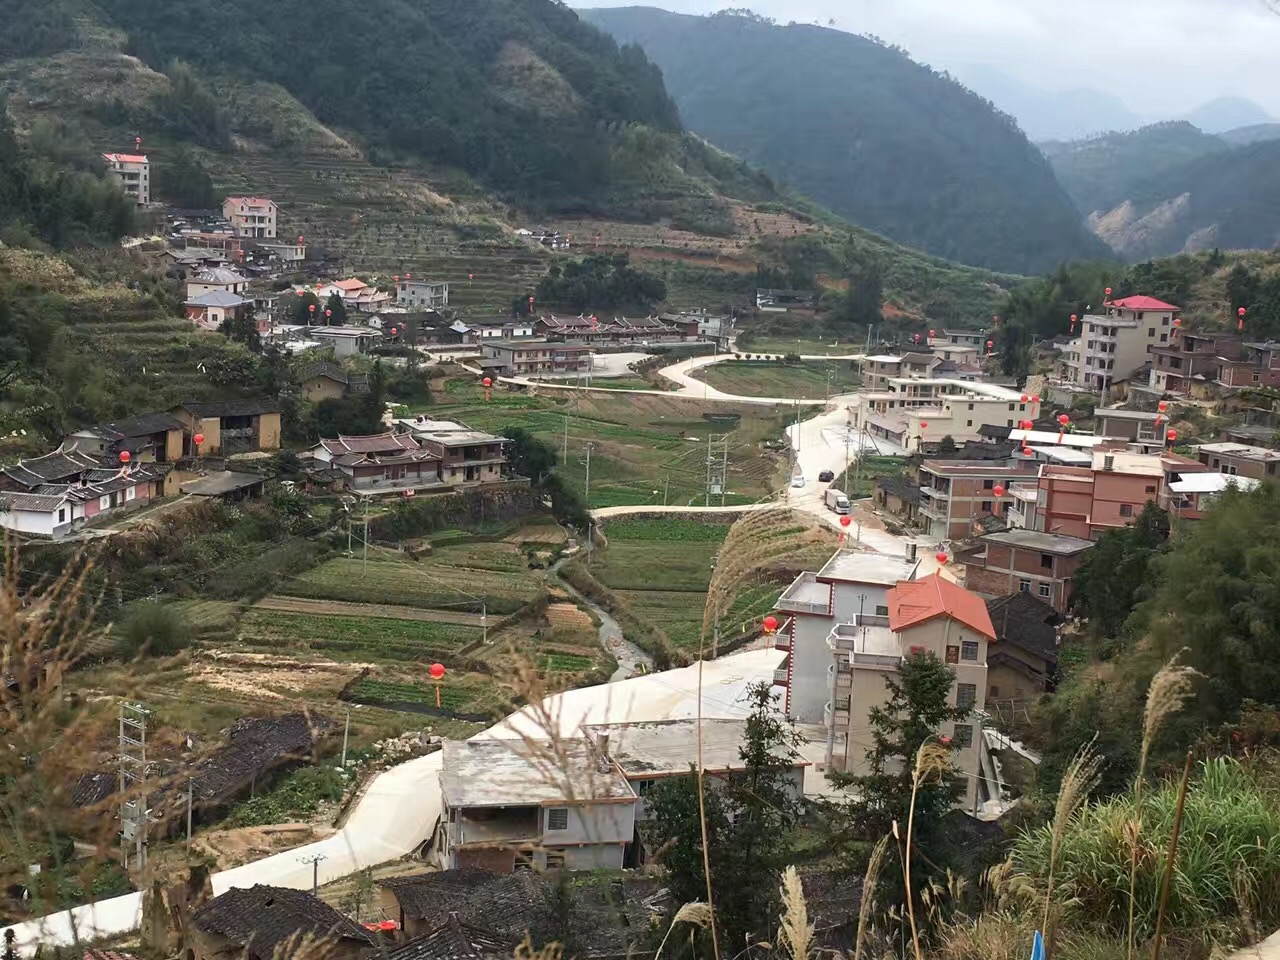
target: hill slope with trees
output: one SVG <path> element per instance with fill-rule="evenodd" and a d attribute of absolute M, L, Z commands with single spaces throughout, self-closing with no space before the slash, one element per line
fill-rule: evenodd
<path fill-rule="evenodd" d="M 1107 248 L 1091 236 L 1044 159 L 1011 119 L 959 84 L 879 42 L 834 30 L 796 24 L 783 27 L 745 15 L 682 16 L 647 7 L 587 10 L 582 15 L 626 44 L 638 44 L 659 67 L 688 127 L 856 223 L 940 256 L 993 269 L 1027 273 L 1048 270 L 1067 259 L 1107 256 Z"/>

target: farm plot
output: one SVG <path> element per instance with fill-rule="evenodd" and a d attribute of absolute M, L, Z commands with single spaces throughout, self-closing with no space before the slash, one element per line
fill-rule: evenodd
<path fill-rule="evenodd" d="M 381 676 L 372 675 L 361 678 L 347 690 L 347 697 L 354 702 L 416 712 L 453 715 L 476 720 L 492 719 L 509 712 L 513 705 L 510 694 L 489 677 L 472 674 L 448 675 L 439 686 L 440 708 L 436 707 L 436 685 L 411 679 L 406 675 Z"/>
<path fill-rule="evenodd" d="M 241 622 L 241 640 L 246 646 L 276 650 L 298 648 L 320 651 L 336 659 L 381 660 L 415 660 L 438 659 L 482 638 L 482 630 L 476 627 L 411 620 L 386 619 L 373 617 L 314 616 L 255 609 L 246 613 Z"/>
<path fill-rule="evenodd" d="M 693 376 L 724 392 L 744 396 L 788 397 L 799 399 L 821 399 L 855 390 L 861 385 L 861 379 L 847 361 L 812 361 L 794 364 L 766 361 L 729 360 L 695 370 Z"/>

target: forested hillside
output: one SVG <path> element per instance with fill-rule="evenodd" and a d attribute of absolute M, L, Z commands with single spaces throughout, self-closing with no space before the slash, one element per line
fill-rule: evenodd
<path fill-rule="evenodd" d="M 834 30 L 796 24 L 783 27 L 742 15 L 682 16 L 646 7 L 588 10 L 582 15 L 613 34 L 622 43 L 638 43 L 659 67 L 688 127 L 854 222 L 949 259 L 1008 271 L 1041 272 L 1071 258 L 1107 256 L 1107 248 L 1091 236 L 1046 162 L 1009 117 L 952 80 L 875 41 Z"/>

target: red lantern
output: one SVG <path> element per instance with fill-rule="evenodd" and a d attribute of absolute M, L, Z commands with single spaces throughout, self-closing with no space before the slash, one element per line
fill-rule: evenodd
<path fill-rule="evenodd" d="M 1069 416 L 1064 413 L 1058 416 L 1057 420 L 1061 425 L 1065 427 L 1069 424 L 1070 420 Z"/>
<path fill-rule="evenodd" d="M 492 381 L 490 377 L 485 377 L 482 382 L 483 386 L 487 388 L 492 386 Z"/>
<path fill-rule="evenodd" d="M 992 340 L 988 340 L 986 343 L 987 349 L 990 350 L 993 348 L 994 344 Z"/>
<path fill-rule="evenodd" d="M 396 274 L 393 278 L 394 283 L 398 285 L 400 282 L 400 276 Z"/>
<path fill-rule="evenodd" d="M 1161 414 L 1167 412 L 1168 408 L 1168 402 L 1164 400 L 1158 401 L 1158 410 Z"/>
<path fill-rule="evenodd" d="M 303 246 L 304 244 L 304 238 L 301 234 L 300 236 L 299 234 L 297 242 L 299 246 Z"/>
<path fill-rule="evenodd" d="M 1031 456 L 1033 452 L 1029 446 L 1024 445 L 1021 450 L 1022 454 L 1025 456 Z"/>
<path fill-rule="evenodd" d="M 474 280 L 474 274 L 469 272 L 468 277 L 469 282 Z"/>
<path fill-rule="evenodd" d="M 297 296 L 301 298 L 305 295 L 305 291 L 301 289 L 300 289 L 298 290 L 297 291 Z"/>
<path fill-rule="evenodd" d="M 316 310 L 316 304 L 313 303 L 309 305 L 308 309 L 311 314 L 314 314 Z"/>
<path fill-rule="evenodd" d="M 1070 315 L 1070 333 L 1074 334 L 1074 329 L 1079 317 L 1075 314 Z"/>
<path fill-rule="evenodd" d="M 935 330 L 931 329 L 929 332 L 929 336 L 931 339 L 935 337 Z"/>
<path fill-rule="evenodd" d="M 851 525 L 851 518 L 847 515 L 841 517 L 839 522 L 842 527 L 847 527 Z"/>
<path fill-rule="evenodd" d="M 1237 311 L 1239 319 L 1238 322 L 1238 330 L 1243 331 L 1244 319 L 1247 312 L 1246 308 L 1242 306 Z"/>
<path fill-rule="evenodd" d="M 1106 287 L 1104 291 L 1105 296 L 1110 297 L 1112 294 L 1112 287 Z"/>
<path fill-rule="evenodd" d="M 1166 436 L 1167 441 L 1172 443 L 1177 440 L 1178 435 L 1176 430 L 1171 429 L 1167 431 Z"/>
<path fill-rule="evenodd" d="M 131 453 L 126 450 L 119 452 L 119 459 L 120 463 L 124 464 L 128 464 L 131 459 Z"/>
<path fill-rule="evenodd" d="M 139 135 L 135 139 L 135 146 L 138 150 L 141 147 L 142 139 Z"/>
<path fill-rule="evenodd" d="M 390 330 L 390 335 L 394 337 L 395 336 L 396 336 L 398 332 L 398 328 L 397 328 L 393 326 Z"/>
<path fill-rule="evenodd" d="M 405 276 L 405 280 L 406 282 L 411 281 L 412 277 L 411 273 L 406 273 Z"/>
<path fill-rule="evenodd" d="M 445 675 L 446 671 L 445 667 L 440 663 L 436 662 L 429 667 L 429 673 L 432 678 L 437 681 L 441 680 Z"/>
<path fill-rule="evenodd" d="M 778 619 L 772 615 L 769 615 L 763 618 L 763 625 L 766 631 L 771 633 L 777 630 L 778 626 Z"/>
<path fill-rule="evenodd" d="M 952 738 L 944 735 L 939 738 L 940 744 L 946 747 L 950 746 L 952 742 Z"/>
<path fill-rule="evenodd" d="M 1040 402 L 1040 395 L 1033 395 L 1031 402 L 1037 404 Z"/>
<path fill-rule="evenodd" d="M 194 443 L 198 446 L 202 445 L 205 439 L 204 435 L 201 433 L 196 433 L 193 438 Z"/>
<path fill-rule="evenodd" d="M 927 428 L 929 423 L 922 421 L 921 420 L 920 427 L 922 430 Z"/>
<path fill-rule="evenodd" d="M 1176 328 L 1180 327 L 1182 322 L 1180 318 L 1174 318 L 1172 322 L 1174 327 Z"/>
<path fill-rule="evenodd" d="M 935 555 L 936 560 L 941 565 L 945 565 L 948 560 L 948 554 L 944 551 L 938 551 Z"/>
<path fill-rule="evenodd" d="M 331 309 L 327 309 L 326 308 L 325 313 L 326 318 L 330 318 L 332 314 L 332 313 Z"/>
<path fill-rule="evenodd" d="M 1003 485 L 997 484 L 993 489 L 993 493 L 997 498 L 1005 496 L 1006 489 Z"/>

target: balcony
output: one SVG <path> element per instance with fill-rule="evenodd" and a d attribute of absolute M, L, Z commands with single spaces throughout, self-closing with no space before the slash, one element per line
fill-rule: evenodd
<path fill-rule="evenodd" d="M 784 665 L 775 669 L 773 679 L 773 685 L 787 687 L 789 683 L 788 674 L 788 668 Z"/>
<path fill-rule="evenodd" d="M 828 615 L 830 611 L 830 585 L 818 582 L 814 573 L 808 572 L 803 574 L 792 583 L 775 604 L 775 608 L 780 611 L 821 615 Z"/>
<path fill-rule="evenodd" d="M 940 500 L 949 500 L 951 497 L 950 487 L 942 488 L 931 486 L 922 486 L 920 491 L 922 496 L 924 496 Z"/>
<path fill-rule="evenodd" d="M 844 730 L 848 728 L 850 720 L 850 697 L 838 698 L 834 701 L 828 701 L 824 706 L 823 716 L 824 724 L 828 729 Z"/>
<path fill-rule="evenodd" d="M 793 648 L 793 640 L 792 636 L 793 622 L 790 618 L 781 622 L 773 637 L 774 649 L 790 652 Z"/>

